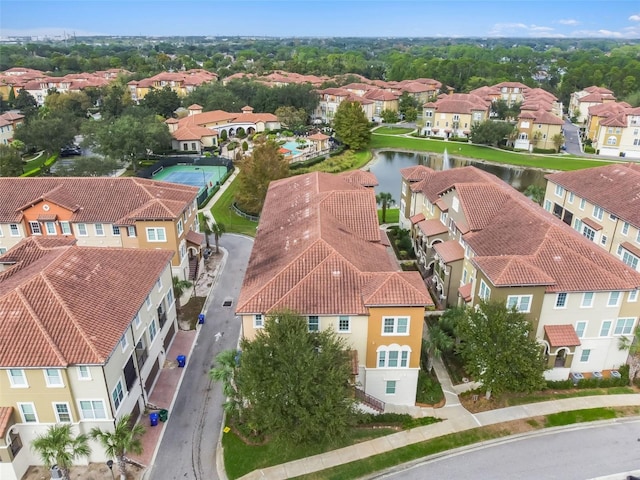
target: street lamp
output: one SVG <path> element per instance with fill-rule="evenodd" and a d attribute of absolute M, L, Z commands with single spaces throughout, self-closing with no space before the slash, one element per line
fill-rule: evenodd
<path fill-rule="evenodd" d="M 195 167 L 195 170 L 200 170 L 202 173 L 203 178 L 203 182 L 205 190 L 206 191 L 208 190 L 207 185 L 206 178 L 204 170 L 199 167 Z"/>
<path fill-rule="evenodd" d="M 113 464 L 114 464 L 113 460 L 109 459 L 106 463 L 106 464 L 111 472 L 112 479 L 114 479 L 113 468 Z"/>

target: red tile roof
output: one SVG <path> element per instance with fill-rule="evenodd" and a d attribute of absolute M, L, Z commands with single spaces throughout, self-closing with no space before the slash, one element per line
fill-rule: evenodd
<path fill-rule="evenodd" d="M 269 187 L 238 303 L 237 313 L 268 313 L 285 307 L 305 314 L 353 314 L 366 315 L 371 305 L 401 305 L 424 306 L 433 304 L 418 272 L 401 272 L 390 259 L 385 246 L 381 244 L 374 190 L 347 182 L 342 176 L 316 172 L 271 182 Z"/>
<path fill-rule="evenodd" d="M 409 219 L 412 225 L 414 225 L 421 222 L 425 220 L 425 217 L 423 213 L 419 213 L 410 217 Z"/>
<path fill-rule="evenodd" d="M 71 364 L 103 364 L 111 354 L 163 271 L 170 266 L 173 251 L 69 246 L 69 240 L 49 238 L 47 242 L 31 237 L 22 241 L 0 258 L 2 262 L 9 260 L 16 263 L 0 275 L 0 368 L 45 367 L 65 367 Z M 19 343 L 16 339 L 29 339 L 28 343 Z"/>
<path fill-rule="evenodd" d="M 472 283 L 468 283 L 458 288 L 458 292 L 465 302 L 467 302 L 471 301 L 472 297 L 472 288 L 473 284 Z"/>
<path fill-rule="evenodd" d="M 448 263 L 460 260 L 464 258 L 464 249 L 457 240 L 449 240 L 441 243 L 437 243 L 433 245 L 435 251 L 442 259 L 446 263 Z"/>
<path fill-rule="evenodd" d="M 439 235 L 448 232 L 448 228 L 444 225 L 437 219 L 431 219 L 429 220 L 422 221 L 418 223 L 418 226 L 425 235 L 430 236 Z"/>
<path fill-rule="evenodd" d="M 373 187 L 378 186 L 378 182 L 376 176 L 369 171 L 366 171 L 357 169 L 350 171 L 339 173 L 347 182 L 365 187 Z"/>
<path fill-rule="evenodd" d="M 192 230 L 189 230 L 186 235 L 185 238 L 187 242 L 200 246 L 201 245 L 205 242 L 205 235 L 201 233 L 196 232 Z"/>
<path fill-rule="evenodd" d="M 13 422 L 12 415 L 13 417 L 13 407 L 0 407 L 0 438 L 4 439 L 8 429 Z"/>
<path fill-rule="evenodd" d="M 595 221 L 593 220 L 589 217 L 584 217 L 580 220 L 593 229 L 597 231 L 602 230 L 603 227 Z"/>
<path fill-rule="evenodd" d="M 551 347 L 569 347 L 582 345 L 577 335 L 573 326 L 569 324 L 564 324 L 562 325 L 545 325 L 544 328 L 545 333 Z"/>

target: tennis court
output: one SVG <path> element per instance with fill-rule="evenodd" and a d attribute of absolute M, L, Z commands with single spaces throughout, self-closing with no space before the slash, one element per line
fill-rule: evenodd
<path fill-rule="evenodd" d="M 188 165 L 173 165 L 175 166 L 162 167 L 151 175 L 153 180 L 163 181 L 198 187 L 202 191 L 206 185 L 207 189 L 215 186 L 217 182 L 223 178 L 227 170 L 226 166 L 208 166 L 202 165 L 198 166 Z"/>

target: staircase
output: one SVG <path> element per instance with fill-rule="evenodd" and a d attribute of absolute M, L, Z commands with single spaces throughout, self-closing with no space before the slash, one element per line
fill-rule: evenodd
<path fill-rule="evenodd" d="M 355 398 L 361 402 L 379 413 L 383 413 L 385 409 L 385 402 L 382 401 L 366 393 L 362 390 L 356 387 L 355 390 Z"/>
<path fill-rule="evenodd" d="M 195 256 L 189 259 L 189 279 L 190 281 L 194 281 L 198 278 L 199 259 L 197 256 Z"/>

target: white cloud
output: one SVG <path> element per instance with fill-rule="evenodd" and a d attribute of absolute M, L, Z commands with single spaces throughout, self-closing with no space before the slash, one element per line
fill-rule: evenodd
<path fill-rule="evenodd" d="M 629 17 L 628 20 L 633 21 L 640 21 L 640 14 L 634 14 Z"/>
<path fill-rule="evenodd" d="M 630 37 L 630 35 L 624 35 L 620 32 L 603 29 L 597 30 L 580 30 L 572 32 L 571 37 L 590 38 L 600 38 L 604 37 L 609 38 L 617 38 Z"/>
<path fill-rule="evenodd" d="M 560 19 L 562 20 L 558 20 L 558 23 L 565 25 L 575 26 L 580 24 L 580 22 L 574 19 Z"/>
<path fill-rule="evenodd" d="M 529 25 L 522 23 L 499 23 L 493 25 L 492 29 L 487 33 L 491 36 L 537 36 L 554 37 L 560 34 L 554 33 L 554 28 L 545 26 L 535 25 L 536 24 Z"/>

